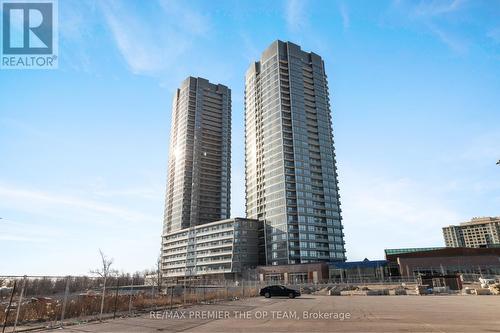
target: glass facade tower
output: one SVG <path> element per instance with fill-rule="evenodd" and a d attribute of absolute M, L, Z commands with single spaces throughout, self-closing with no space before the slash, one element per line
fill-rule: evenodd
<path fill-rule="evenodd" d="M 188 77 L 177 90 L 174 97 L 172 109 L 172 119 L 164 218 L 163 235 L 184 229 L 220 220 L 228 219 L 230 215 L 230 190 L 231 114 L 231 92 L 229 88 L 223 85 L 211 83 L 205 79 L 201 78 Z"/>
<path fill-rule="evenodd" d="M 264 220 L 263 236 L 265 249 L 265 261 L 267 265 L 294 264 L 321 261 L 345 261 L 344 241 L 336 165 L 327 79 L 322 58 L 316 54 L 302 51 L 299 46 L 289 42 L 275 41 L 263 52 L 260 61 L 253 63 L 247 71 L 245 89 L 245 147 L 246 183 L 246 210 L 247 218 Z"/>

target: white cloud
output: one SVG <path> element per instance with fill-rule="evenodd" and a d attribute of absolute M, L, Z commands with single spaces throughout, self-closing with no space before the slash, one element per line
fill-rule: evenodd
<path fill-rule="evenodd" d="M 339 6 L 340 13 L 342 18 L 342 21 L 344 29 L 348 29 L 350 26 L 350 18 L 348 9 L 344 3 L 341 3 Z"/>
<path fill-rule="evenodd" d="M 315 3 L 307 0 L 291 0 L 289 1 L 285 1 L 284 16 L 287 28 L 291 34 L 289 40 L 302 46 L 307 51 L 313 51 L 324 56 L 331 51 L 331 41 L 323 32 L 316 29 L 314 22 L 311 17 L 311 9 Z"/>
<path fill-rule="evenodd" d="M 78 1 L 80 0 L 65 0 L 64 6 L 59 6 L 59 28 L 60 42 L 59 44 L 62 64 L 61 69 L 71 68 L 73 70 L 100 75 L 96 71 L 92 51 L 94 47 L 96 29 L 99 25 L 96 18 L 96 0 Z"/>
<path fill-rule="evenodd" d="M 500 44 L 500 27 L 498 27 L 491 30 L 487 33 L 487 35 L 494 43 L 499 44 Z"/>
<path fill-rule="evenodd" d="M 29 122 L 24 121 L 14 118 L 9 118 L 5 117 L 0 119 L 0 125 L 10 128 L 14 130 L 18 133 L 22 133 L 36 138 L 38 139 L 47 137 L 48 133 L 33 125 Z"/>
<path fill-rule="evenodd" d="M 8 234 L 4 234 L 0 235 L 0 240 L 4 241 L 23 242 L 48 242 L 49 240 L 45 238 L 34 237 L 30 237 L 20 236 Z"/>
<path fill-rule="evenodd" d="M 394 1 L 391 9 L 396 10 L 397 20 L 400 16 L 409 19 L 403 24 L 416 24 L 419 28 L 424 28 L 426 32 L 432 35 L 450 48 L 454 52 L 460 54 L 465 53 L 468 49 L 468 43 L 466 38 L 457 33 L 452 30 L 454 24 L 462 19 L 463 12 L 466 7 L 467 0 L 451 0 L 419 1 L 421 2 L 399 0 L 401 1 Z"/>
<path fill-rule="evenodd" d="M 388 173 L 371 174 L 369 166 L 353 167 L 339 166 L 341 200 L 346 238 L 347 253 L 349 260 L 362 259 L 368 254 L 374 258 L 382 258 L 384 248 L 443 246 L 442 226 L 468 221 L 472 216 L 494 216 L 499 214 L 500 192 L 500 168 L 495 164 L 499 157 L 500 132 L 485 132 L 480 135 L 471 135 L 469 141 L 459 145 L 454 149 L 443 151 L 441 158 L 435 160 L 428 168 L 427 174 L 418 173 L 416 176 L 396 177 Z"/>
<path fill-rule="evenodd" d="M 171 23 L 176 26 L 178 30 L 193 36 L 205 36 L 211 31 L 211 23 L 209 18 L 192 8 L 187 6 L 186 2 L 171 0 L 159 0 L 162 8 L 169 19 L 176 18 L 171 21 Z"/>
<path fill-rule="evenodd" d="M 94 192 L 95 195 L 101 197 L 132 197 L 146 199 L 156 200 L 162 197 L 161 191 L 156 191 L 152 189 L 148 188 L 126 188 L 124 189 L 120 189 L 108 190 L 104 189 L 102 190 L 98 190 Z"/>
<path fill-rule="evenodd" d="M 250 35 L 245 32 L 240 32 L 240 37 L 242 41 L 244 52 L 240 52 L 248 64 L 255 62 L 256 59 L 260 58 L 260 57 L 262 50 L 260 50 L 254 42 Z M 233 94 L 234 96 L 234 91 Z"/>
<path fill-rule="evenodd" d="M 4 219 L 0 220 L 0 251 L 15 251 L 16 255 L 5 258 L 4 263 L 0 268 L 0 274 L 84 274 L 88 272 L 88 267 L 94 267 L 98 248 L 102 248 L 116 259 L 117 267 L 126 271 L 133 271 L 146 268 L 153 263 L 160 246 L 161 226 L 161 200 L 144 199 L 144 193 L 149 194 L 149 191 L 136 190 L 132 189 L 122 196 L 118 195 L 120 191 L 104 187 L 99 191 L 76 189 L 69 191 L 57 192 L 29 187 L 21 187 L 11 184 L 0 183 L 0 211 Z"/>
<path fill-rule="evenodd" d="M 434 24 L 428 23 L 427 25 L 430 32 L 436 36 L 445 44 L 456 53 L 463 53 L 467 51 L 468 47 L 467 42 L 456 36 L 450 33 Z"/>
<path fill-rule="evenodd" d="M 500 150 L 499 146 L 500 138 L 500 132 L 497 131 L 493 132 L 486 132 L 478 136 L 472 137 L 469 142 L 462 150 L 458 158 L 461 160 L 460 163 L 478 163 L 484 165 L 489 165 L 493 166 L 500 157 Z"/>
<path fill-rule="evenodd" d="M 450 1 L 442 0 L 436 0 L 432 1 L 422 1 L 415 6 L 414 14 L 420 16 L 427 16 L 425 17 L 442 15 L 454 12 L 458 10 L 461 10 L 466 2 L 466 0 L 448 0 Z"/>
<path fill-rule="evenodd" d="M 184 3 L 173 1 L 161 1 L 149 4 L 156 9 L 148 14 L 148 20 L 140 19 L 136 13 L 122 2 L 109 1 L 103 2 L 100 6 L 117 47 L 132 72 L 136 74 L 151 74 L 156 75 L 175 68 L 179 58 L 189 51 L 196 39 L 207 35 L 211 25 L 208 18 L 193 10 L 185 7 Z"/>
<path fill-rule="evenodd" d="M 0 220 L 0 230 L 1 228 L 0 240 L 7 242 L 12 242 L 17 244 L 18 242 L 35 243 L 39 243 L 44 245 L 52 240 L 67 236 L 61 228 L 50 227 L 44 223 L 40 223 L 40 221 L 28 223 L 24 221 L 13 220 L 9 218 L 3 217 Z"/>
<path fill-rule="evenodd" d="M 285 10 L 285 17 L 288 29 L 294 32 L 297 32 L 307 26 L 307 21 L 308 21 L 306 13 L 306 0 L 291 0 L 284 2 L 286 3 Z"/>
<path fill-rule="evenodd" d="M 32 212 L 33 209 L 37 209 L 40 211 L 50 211 L 55 208 L 57 209 L 66 208 L 71 210 L 75 216 L 80 216 L 91 213 L 106 217 L 112 217 L 122 221 L 128 221 L 136 223 L 140 221 L 155 221 L 154 217 L 122 207 L 103 203 L 82 198 L 70 195 L 55 194 L 34 189 L 28 189 L 12 187 L 0 184 L 0 200 L 3 206 L 14 208 L 28 212 Z"/>
<path fill-rule="evenodd" d="M 383 257 L 383 249 L 388 248 L 438 246 L 442 246 L 442 239 L 441 228 L 446 225 L 461 221 L 461 217 L 448 204 L 441 194 L 428 186 L 408 178 L 373 177 L 348 170 L 344 174 L 341 190 L 342 196 L 341 200 L 346 238 L 347 255 L 350 260 L 362 259 L 368 255 L 373 259 Z"/>

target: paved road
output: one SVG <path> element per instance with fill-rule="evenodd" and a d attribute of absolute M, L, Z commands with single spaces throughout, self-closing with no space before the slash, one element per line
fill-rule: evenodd
<path fill-rule="evenodd" d="M 118 319 L 102 323 L 92 323 L 70 327 L 56 332 L 257 332 L 261 333 L 268 332 L 500 332 L 500 297 L 496 296 L 322 296 L 305 295 L 296 299 L 274 298 L 270 299 L 254 298 L 213 305 L 201 305 L 173 312 L 156 313 L 152 319 L 150 314 L 142 317 Z"/>

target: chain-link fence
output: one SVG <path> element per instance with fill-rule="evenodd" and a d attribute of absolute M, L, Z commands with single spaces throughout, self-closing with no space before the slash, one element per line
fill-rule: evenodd
<path fill-rule="evenodd" d="M 0 276 L 0 323 L 3 332 L 18 332 L 40 328 L 55 328 L 71 324 L 127 316 L 134 316 L 145 312 L 168 309 L 197 304 L 209 304 L 229 300 L 258 296 L 260 289 L 266 285 L 281 284 L 304 293 L 308 293 L 335 286 L 339 288 L 353 286 L 380 285 L 375 288 L 387 288 L 399 284 L 411 285 L 419 283 L 414 277 L 387 278 L 383 280 L 364 277 L 336 279 L 315 282 L 309 281 L 287 281 L 272 279 L 265 281 L 206 281 L 193 279 L 174 283 L 163 283 L 159 288 L 157 281 L 146 280 L 138 274 L 133 276 L 128 275 L 107 277 L 105 285 L 103 277 L 73 276 Z M 479 275 L 470 274 L 462 279 L 464 283 L 471 282 L 477 283 Z"/>
<path fill-rule="evenodd" d="M 143 278 L 126 277 L 108 277 L 105 287 L 103 278 L 80 276 L 57 277 L 15 276 L 0 276 L 0 323 L 2 327 L 2 332 L 9 332 L 31 330 L 37 327 L 54 328 L 69 324 L 86 322 L 94 320 L 105 319 L 123 316 L 132 316 L 152 310 L 166 309 L 195 304 L 208 304 L 221 301 L 257 296 L 262 285 L 255 281 L 234 281 L 206 282 L 198 280 L 189 281 L 173 284 L 165 284 L 160 287 L 146 284 Z"/>

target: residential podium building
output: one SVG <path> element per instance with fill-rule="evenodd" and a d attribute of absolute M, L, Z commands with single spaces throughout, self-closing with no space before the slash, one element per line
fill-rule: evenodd
<path fill-rule="evenodd" d="M 247 218 L 258 219 L 265 223 L 262 231 L 266 265 L 281 265 L 325 261 L 345 261 L 345 255 L 339 191 L 332 127 L 331 111 L 327 79 L 323 59 L 313 52 L 304 52 L 297 44 L 277 40 L 262 53 L 260 60 L 252 64 L 246 73 L 245 92 L 245 144 L 246 212 Z"/>
<path fill-rule="evenodd" d="M 248 269 L 256 267 L 258 263 L 258 233 L 260 221 L 241 218 L 236 218 L 208 223 L 184 229 L 167 234 L 163 240 L 164 251 L 163 262 L 164 273 L 167 278 L 202 277 L 209 279 L 236 279 L 243 276 L 248 275 Z"/>
<path fill-rule="evenodd" d="M 458 225 L 451 225 L 443 228 L 443 234 L 446 246 L 449 247 L 471 247 L 475 248 L 500 246 L 500 217 L 477 217 L 471 219 L 471 221 L 462 223 Z"/>

